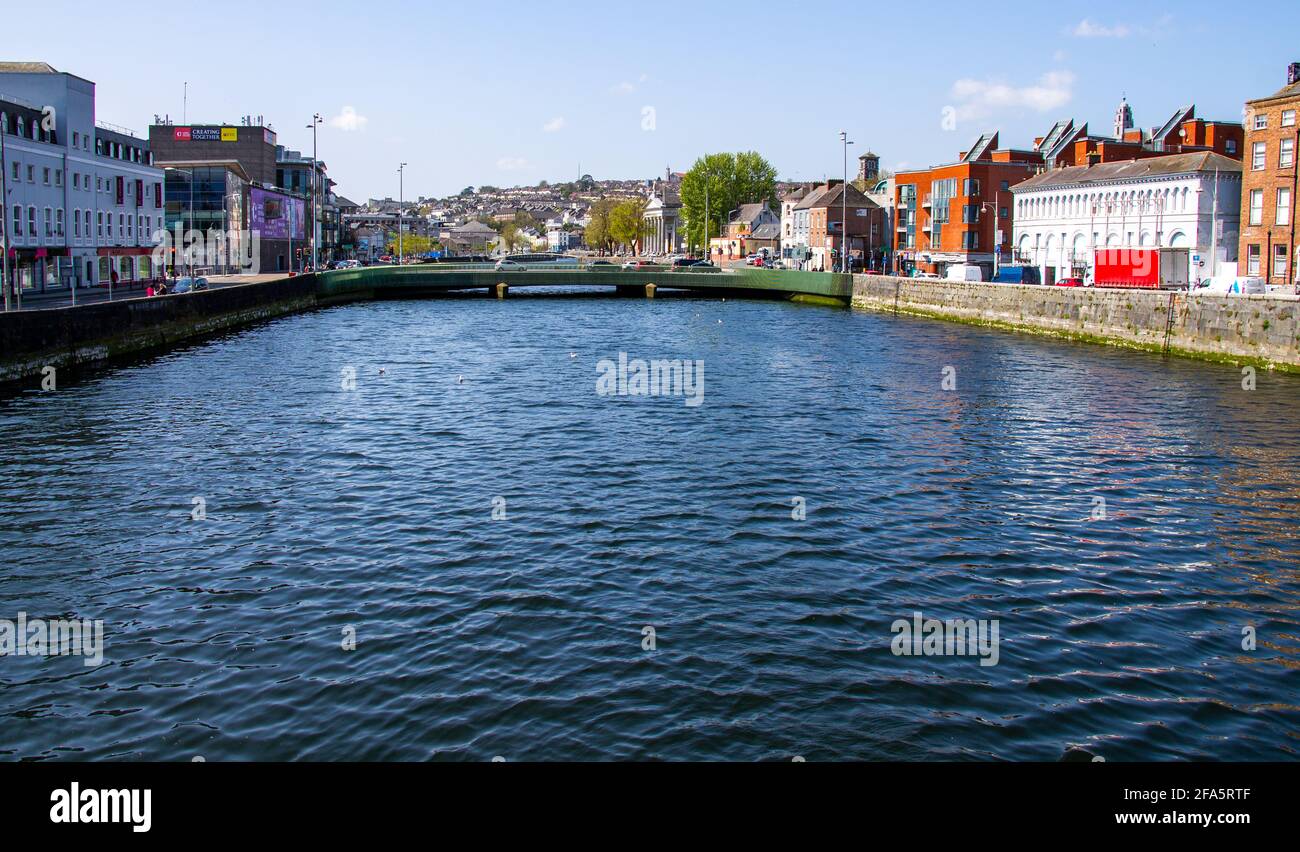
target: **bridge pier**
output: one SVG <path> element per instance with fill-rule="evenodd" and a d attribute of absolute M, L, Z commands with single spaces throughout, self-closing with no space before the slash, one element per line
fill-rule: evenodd
<path fill-rule="evenodd" d="M 501 282 L 496 284 L 493 290 L 497 299 L 505 299 L 508 293 L 508 284 Z"/>

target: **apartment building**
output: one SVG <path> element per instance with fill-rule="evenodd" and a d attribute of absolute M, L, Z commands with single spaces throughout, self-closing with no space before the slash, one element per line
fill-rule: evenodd
<path fill-rule="evenodd" d="M 1300 61 L 1288 65 L 1285 86 L 1270 96 L 1246 102 L 1246 143 L 1247 159 L 1243 164 L 1240 220 L 1239 273 L 1264 277 L 1269 284 L 1300 286 L 1300 277 L 1295 264 L 1297 202 L 1300 192 L 1297 182 L 1297 153 L 1300 148 L 1300 122 L 1296 119 L 1300 108 Z"/>
<path fill-rule="evenodd" d="M 1012 226 L 1012 202 L 1011 187 L 1045 168 L 1041 150 L 998 149 L 999 133 L 984 133 L 969 150 L 960 153 L 956 162 L 924 169 L 901 171 L 894 176 L 894 227 L 893 242 L 896 271 L 907 276 L 921 271 L 943 275 L 951 264 L 972 264 L 982 267 L 986 280 L 991 278 L 1000 256 L 1009 252 Z"/>
<path fill-rule="evenodd" d="M 163 173 L 154 166 L 149 143 L 126 129 L 95 120 L 95 83 L 40 62 L 0 62 L 0 133 L 3 137 L 4 236 L 9 264 L 9 286 L 29 293 L 152 279 L 163 273 L 153 266 L 151 255 L 163 224 Z"/>

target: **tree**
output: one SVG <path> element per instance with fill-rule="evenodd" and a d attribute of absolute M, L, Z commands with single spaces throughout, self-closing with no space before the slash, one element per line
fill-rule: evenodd
<path fill-rule="evenodd" d="M 611 249 L 610 224 L 610 216 L 615 203 L 609 199 L 601 199 L 590 207 L 589 220 L 585 234 L 585 240 L 588 246 L 603 254 Z"/>
<path fill-rule="evenodd" d="M 779 209 L 775 186 L 776 170 L 759 153 L 751 152 L 709 154 L 699 158 L 683 178 L 681 188 L 682 213 L 686 226 L 685 234 L 689 245 L 707 248 L 709 237 L 720 234 L 720 224 L 728 214 L 742 204 L 764 202 L 774 211 Z M 705 214 L 706 188 L 709 220 L 706 231 Z"/>
<path fill-rule="evenodd" d="M 614 204 L 609 214 L 608 237 L 614 243 L 626 246 L 634 253 L 639 253 L 640 242 L 645 233 L 645 223 L 643 217 L 646 200 L 630 199 Z"/>
<path fill-rule="evenodd" d="M 544 227 L 532 213 L 524 210 L 519 210 L 514 214 L 513 223 L 521 230 L 532 229 L 539 232 L 544 231 Z"/>
<path fill-rule="evenodd" d="M 893 172 L 883 169 L 881 169 L 875 178 L 869 181 L 855 179 L 850 183 L 860 191 L 864 193 L 868 193 L 880 182 L 888 179 L 894 176 Z"/>
<path fill-rule="evenodd" d="M 511 253 L 515 252 L 518 247 L 528 241 L 521 232 L 519 227 L 513 222 L 508 222 L 501 228 L 501 240 L 507 252 Z"/>

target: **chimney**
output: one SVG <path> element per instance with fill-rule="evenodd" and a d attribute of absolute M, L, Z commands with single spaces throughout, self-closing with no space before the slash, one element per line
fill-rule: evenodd
<path fill-rule="evenodd" d="M 1288 65 L 1287 76 L 1287 84 L 1288 86 L 1300 81 L 1300 62 L 1293 62 Z"/>

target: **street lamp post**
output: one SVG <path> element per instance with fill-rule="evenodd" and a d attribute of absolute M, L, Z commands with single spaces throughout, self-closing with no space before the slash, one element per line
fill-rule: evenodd
<path fill-rule="evenodd" d="M 841 272 L 849 272 L 848 248 L 847 191 L 848 186 L 847 177 L 847 147 L 855 143 L 847 139 L 847 131 L 840 131 L 840 135 L 843 146 L 843 161 L 842 210 L 841 235 L 842 240 L 841 253 Z"/>
<path fill-rule="evenodd" d="M 323 121 L 322 116 L 318 112 L 312 116 L 312 123 L 308 126 L 313 132 L 313 151 L 311 181 L 311 198 L 312 210 L 311 214 L 312 240 L 312 270 L 318 269 L 318 200 L 317 183 L 318 185 L 317 128 Z"/>
<path fill-rule="evenodd" d="M 398 220 L 398 253 L 397 264 L 401 265 L 403 257 L 402 249 L 403 245 L 403 224 L 402 220 L 403 216 L 404 192 L 404 168 L 408 164 L 404 162 L 400 164 L 398 171 L 399 175 L 399 197 Z"/>

